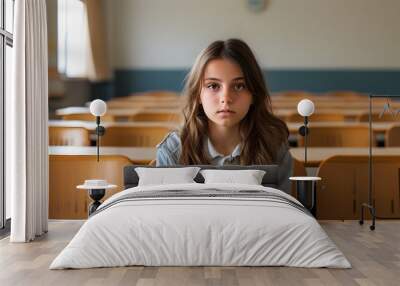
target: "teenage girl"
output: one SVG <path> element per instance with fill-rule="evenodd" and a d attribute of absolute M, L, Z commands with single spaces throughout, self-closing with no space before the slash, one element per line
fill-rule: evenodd
<path fill-rule="evenodd" d="M 230 39 L 225 41 L 215 41 L 200 53 L 187 77 L 183 95 L 188 100 L 184 109 L 185 120 L 182 130 L 171 132 L 157 147 L 156 166 L 181 165 L 260 165 L 279 164 L 280 184 L 278 188 L 290 193 L 290 183 L 288 178 L 292 171 L 292 159 L 288 150 L 288 128 L 284 122 L 272 114 L 271 99 L 261 69 L 248 45 L 240 39 Z"/>

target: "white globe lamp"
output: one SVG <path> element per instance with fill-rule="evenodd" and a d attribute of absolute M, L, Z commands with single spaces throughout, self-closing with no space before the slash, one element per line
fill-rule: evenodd
<path fill-rule="evenodd" d="M 305 138 L 304 142 L 305 152 L 305 166 L 307 163 L 307 136 L 309 132 L 307 125 L 308 125 L 308 117 L 312 115 L 314 113 L 315 109 L 314 103 L 311 100 L 307 99 L 303 99 L 298 103 L 297 108 L 298 113 L 303 117 L 304 117 L 304 126 L 301 126 L 299 130 L 300 135 L 304 136 Z"/>
<path fill-rule="evenodd" d="M 89 106 L 90 112 L 91 114 L 97 117 L 101 117 L 102 116 L 106 113 L 107 109 L 107 105 L 106 104 L 103 100 L 97 99 L 95 100 L 93 100 L 90 104 L 90 108 Z"/>
<path fill-rule="evenodd" d="M 297 109 L 299 114 L 304 117 L 308 117 L 312 115 L 314 112 L 315 108 L 314 104 L 311 100 L 307 99 L 302 99 L 298 104 Z"/>
<path fill-rule="evenodd" d="M 107 106 L 106 104 L 103 100 L 97 99 L 91 102 L 89 109 L 90 109 L 90 113 L 96 117 L 96 125 L 97 125 L 96 129 L 97 141 L 96 139 L 97 151 L 97 161 L 99 161 L 99 154 L 100 140 L 100 136 L 104 135 L 105 131 L 104 127 L 100 125 L 100 117 L 104 115 L 106 115 L 105 114 L 107 110 Z"/>

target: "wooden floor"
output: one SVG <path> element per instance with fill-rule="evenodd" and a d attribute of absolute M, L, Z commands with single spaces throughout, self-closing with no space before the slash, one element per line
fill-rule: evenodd
<path fill-rule="evenodd" d="M 361 226 L 355 221 L 337 222 L 320 222 L 323 227 L 349 260 L 354 268 L 348 270 L 330 269 L 312 269 L 281 267 L 132 267 L 77 270 L 48 270 L 49 264 L 73 236 L 83 223 L 79 221 L 52 221 L 49 225 L 49 233 L 31 243 L 23 244 L 10 244 L 8 237 L 0 241 L 0 285 L 50 285 L 54 286 L 65 285 L 71 286 L 80 285 L 138 285 L 142 286 L 159 285 L 175 286 L 186 285 L 309 285 L 400 285 L 400 220 L 395 221 L 377 221 L 377 228 L 374 232 L 370 231 L 367 225 Z"/>

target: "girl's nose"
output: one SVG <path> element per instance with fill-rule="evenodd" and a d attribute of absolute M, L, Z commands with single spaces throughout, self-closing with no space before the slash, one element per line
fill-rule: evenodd
<path fill-rule="evenodd" d="M 232 103 L 232 94 L 231 96 L 230 91 L 225 89 L 225 90 L 222 91 L 220 97 L 220 102 L 223 103 Z"/>

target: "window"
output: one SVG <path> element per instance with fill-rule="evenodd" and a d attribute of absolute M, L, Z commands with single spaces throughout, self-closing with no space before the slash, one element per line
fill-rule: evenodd
<path fill-rule="evenodd" d="M 72 0 L 58 0 L 57 5 L 58 3 L 58 32 L 57 30 L 58 37 L 57 58 L 58 72 L 68 77 L 87 77 L 88 70 L 87 67 L 88 65 L 86 60 L 88 57 L 87 52 L 89 43 L 88 38 L 87 19 L 84 1 Z"/>
<path fill-rule="evenodd" d="M 4 230 L 6 223 L 11 216 L 9 204 L 10 200 L 10 194 L 5 193 L 5 161 L 4 163 L 5 155 L 4 145 L 5 139 L 5 123 L 4 119 L 5 109 L 5 101 L 11 91 L 11 76 L 12 64 L 13 31 L 14 13 L 14 0 L 0 0 L 0 64 L 0 119 L 0 229 L 2 229 L 1 235 Z"/>
<path fill-rule="evenodd" d="M 6 31 L 7 31 L 12 34 L 13 32 L 13 25 L 14 17 L 13 19 L 14 11 L 14 0 L 5 0 L 5 24 L 4 26 Z"/>

